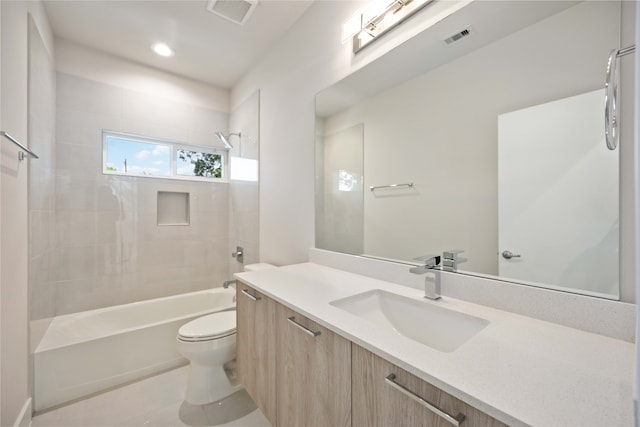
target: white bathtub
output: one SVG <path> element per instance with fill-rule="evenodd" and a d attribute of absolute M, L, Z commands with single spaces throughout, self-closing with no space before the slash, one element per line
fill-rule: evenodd
<path fill-rule="evenodd" d="M 176 350 L 175 339 L 179 327 L 192 319 L 214 312 L 235 309 L 234 289 L 217 288 L 208 290 L 138 302 L 55 317 L 34 352 L 34 410 L 39 411 L 110 388 L 152 374 L 187 363 Z"/>

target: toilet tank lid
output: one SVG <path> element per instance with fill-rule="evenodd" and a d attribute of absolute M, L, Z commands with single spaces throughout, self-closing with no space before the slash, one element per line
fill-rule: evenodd
<path fill-rule="evenodd" d="M 257 263 L 253 264 L 249 264 L 245 266 L 244 267 L 244 271 L 253 271 L 266 269 L 277 268 L 275 265 L 267 263 Z"/>
<path fill-rule="evenodd" d="M 188 338 L 215 338 L 215 337 L 228 335 L 236 330 L 236 314 L 235 310 L 229 311 L 219 312 L 204 316 L 193 320 L 180 327 L 178 333 L 181 337 Z"/>

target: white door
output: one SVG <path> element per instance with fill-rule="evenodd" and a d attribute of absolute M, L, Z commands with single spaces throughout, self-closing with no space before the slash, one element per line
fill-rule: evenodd
<path fill-rule="evenodd" d="M 604 89 L 500 115 L 498 119 L 499 135 L 499 194 L 499 276 L 589 292 L 618 295 L 618 151 L 611 151 L 606 148 L 604 140 L 603 109 Z"/>

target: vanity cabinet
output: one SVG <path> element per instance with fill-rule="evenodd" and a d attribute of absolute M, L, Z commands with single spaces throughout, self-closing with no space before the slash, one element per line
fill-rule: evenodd
<path fill-rule="evenodd" d="M 276 302 L 238 280 L 236 287 L 237 291 L 237 367 L 239 380 L 272 425 L 276 426 Z"/>
<path fill-rule="evenodd" d="M 280 304 L 238 280 L 237 285 L 237 365 L 239 380 L 269 421 L 275 427 L 351 427 L 351 342 Z"/>
<path fill-rule="evenodd" d="M 277 314 L 278 343 L 277 348 L 277 426 L 282 427 L 305 427 L 318 426 L 347 427 L 351 426 L 351 342 L 342 337 L 278 303 Z"/>
<path fill-rule="evenodd" d="M 494 427 L 506 425 L 477 409 L 451 396 L 443 391 L 353 343 L 352 348 L 352 413 L 353 427 L 420 426 L 453 426 L 458 420 L 463 427 Z M 463 420 L 459 417 L 459 413 L 465 416 Z"/>

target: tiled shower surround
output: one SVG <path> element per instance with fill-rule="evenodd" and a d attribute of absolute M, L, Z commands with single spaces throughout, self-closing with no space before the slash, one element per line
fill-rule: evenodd
<path fill-rule="evenodd" d="M 31 284 L 31 320 L 44 319 L 52 316 L 219 286 L 230 277 L 229 250 L 229 229 L 230 195 L 229 184 L 109 175 L 102 174 L 102 129 L 200 145 L 217 146 L 213 133 L 218 130 L 227 132 L 230 114 L 193 105 L 189 105 L 58 72 L 56 77 L 55 200 L 55 223 L 53 227 L 56 243 L 54 268 L 47 274 L 32 276 L 36 279 Z M 157 195 L 158 191 L 189 192 L 190 225 L 157 226 Z M 35 234 L 31 245 L 38 244 Z"/>

